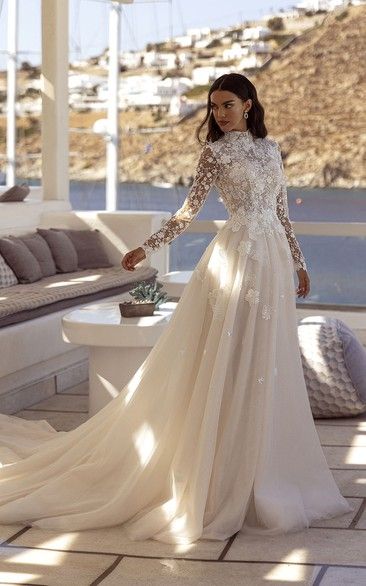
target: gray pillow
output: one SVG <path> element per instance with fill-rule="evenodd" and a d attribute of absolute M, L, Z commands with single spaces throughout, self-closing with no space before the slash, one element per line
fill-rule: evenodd
<path fill-rule="evenodd" d="M 84 269 L 105 268 L 113 266 L 109 260 L 107 255 L 103 247 L 102 241 L 98 230 L 81 230 L 65 229 L 61 231 L 66 234 L 72 241 L 76 250 L 78 258 L 78 264 L 79 268 Z"/>
<path fill-rule="evenodd" d="M 25 184 L 20 185 L 16 185 L 10 188 L 4 192 L 0 195 L 0 202 L 18 202 L 23 201 L 30 191 L 29 187 Z"/>
<path fill-rule="evenodd" d="M 336 318 L 320 316 L 304 317 L 298 325 L 298 334 L 303 370 L 311 408 L 314 418 L 324 418 L 349 417 L 366 411 L 366 352 L 354 333 L 340 320 Z"/>
<path fill-rule="evenodd" d="M 0 239 L 0 253 L 4 258 L 6 262 L 14 272 L 17 278 L 20 283 L 31 283 L 40 280 L 42 277 L 42 273 L 40 265 L 38 261 L 23 242 L 20 239 L 9 236 Z"/>
<path fill-rule="evenodd" d="M 43 277 L 47 277 L 56 274 L 56 266 L 52 256 L 51 251 L 45 239 L 38 234 L 34 233 L 19 238 L 21 239 L 34 256 L 35 256 L 38 261 L 40 265 Z"/>
<path fill-rule="evenodd" d="M 77 271 L 78 269 L 78 260 L 77 253 L 73 244 L 69 237 L 62 232 L 51 229 L 37 229 L 38 234 L 46 241 L 50 249 L 56 266 L 57 272 L 63 273 Z"/>
<path fill-rule="evenodd" d="M 0 289 L 12 286 L 18 283 L 18 280 L 15 274 L 5 261 L 3 257 L 0 254 Z"/>

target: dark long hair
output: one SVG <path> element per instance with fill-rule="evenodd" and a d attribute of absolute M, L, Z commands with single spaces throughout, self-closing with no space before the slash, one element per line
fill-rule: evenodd
<path fill-rule="evenodd" d="M 196 130 L 196 136 L 201 145 L 205 142 L 199 137 L 204 126 L 208 123 L 208 131 L 205 141 L 214 142 L 220 138 L 224 133 L 220 128 L 216 122 L 211 109 L 211 94 L 216 90 L 224 90 L 232 92 L 243 101 L 251 99 L 253 104 L 248 112 L 247 126 L 254 138 L 264 138 L 267 134 L 267 130 L 264 121 L 264 109 L 258 99 L 257 92 L 255 87 L 248 78 L 241 74 L 235 73 L 229 73 L 221 76 L 215 80 L 209 90 L 207 104 L 207 110 L 205 118 Z"/>

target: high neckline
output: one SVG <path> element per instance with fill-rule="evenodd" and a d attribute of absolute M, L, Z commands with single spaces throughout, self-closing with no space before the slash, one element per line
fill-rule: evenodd
<path fill-rule="evenodd" d="M 250 138 L 253 136 L 248 128 L 246 131 L 238 130 L 232 130 L 225 133 L 224 132 L 223 138 L 229 140 L 233 139 L 234 138 L 236 139 L 240 137 L 246 138 Z"/>

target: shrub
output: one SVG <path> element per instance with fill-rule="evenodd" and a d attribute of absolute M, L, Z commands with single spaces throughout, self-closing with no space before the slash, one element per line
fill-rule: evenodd
<path fill-rule="evenodd" d="M 284 30 L 285 26 L 282 18 L 280 17 L 273 17 L 268 20 L 267 23 L 268 28 L 269 28 L 274 31 L 279 31 Z"/>

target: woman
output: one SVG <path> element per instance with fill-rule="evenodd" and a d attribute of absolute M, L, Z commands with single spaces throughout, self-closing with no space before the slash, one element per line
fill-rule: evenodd
<path fill-rule="evenodd" d="M 265 137 L 264 112 L 252 83 L 240 74 L 228 74 L 215 81 L 209 92 L 207 116 L 200 128 L 208 121 L 208 134 L 198 164 L 194 183 L 181 209 L 140 247 L 125 254 L 121 266 L 132 271 L 138 262 L 185 230 L 204 202 L 213 183 L 218 187 L 230 217 L 204 252 L 167 327 L 142 366 L 114 400 L 84 424 L 71 432 L 58 434 L 40 424 L 3 416 L 3 441 L 9 447 L 8 461 L 14 460 L 14 437 L 22 460 L 0 469 L 0 523 L 22 522 L 46 528 L 73 530 L 124 524 L 130 539 L 150 538 L 171 543 L 190 543 L 200 538 L 224 540 L 238 531 L 268 535 L 303 530 L 313 521 L 344 514 L 353 510 L 341 495 L 326 462 L 313 421 L 305 385 L 298 344 L 294 293 L 293 264 L 299 279 L 297 295 L 306 297 L 310 286 L 305 262 L 288 218 L 285 179 L 278 145 Z"/>

